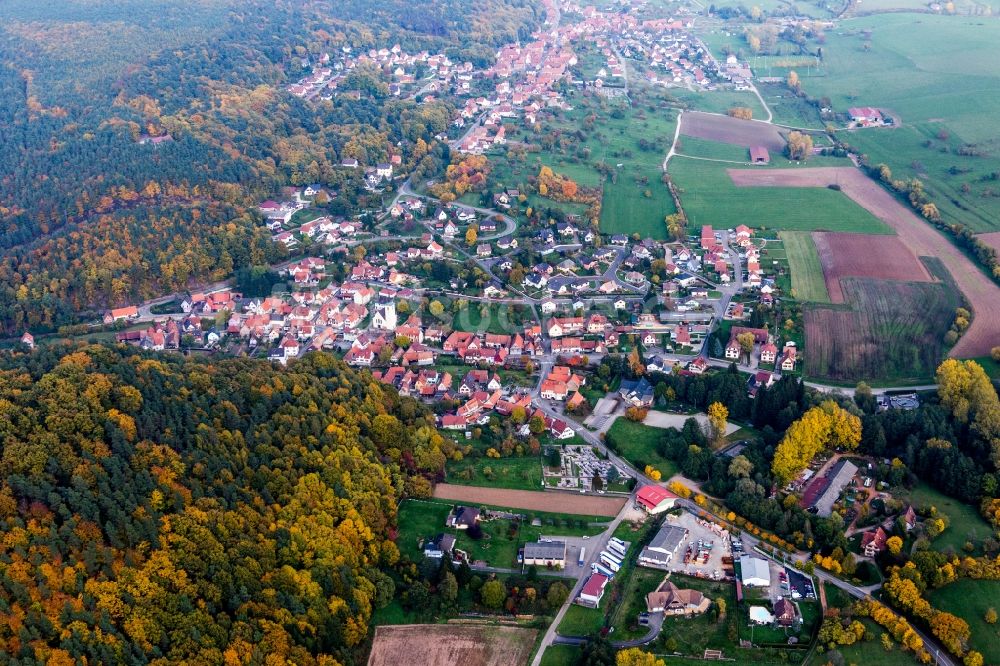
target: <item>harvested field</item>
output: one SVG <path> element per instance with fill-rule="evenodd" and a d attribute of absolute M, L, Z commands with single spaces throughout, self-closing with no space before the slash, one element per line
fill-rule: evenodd
<path fill-rule="evenodd" d="M 844 296 L 841 286 L 841 279 L 851 277 L 863 277 L 906 282 L 928 282 L 933 281 L 925 267 L 898 236 L 877 236 L 862 234 L 815 232 L 813 238 L 822 266 L 827 290 L 833 303 L 845 303 Z"/>
<path fill-rule="evenodd" d="M 537 630 L 517 627 L 497 626 L 459 625 L 455 624 L 441 625 L 418 625 L 380 626 L 376 628 L 372 649 L 367 666 L 396 666 L 404 663 L 408 666 L 521 666 L 527 662 L 537 637 Z"/>
<path fill-rule="evenodd" d="M 729 170 L 729 175 L 737 186 L 817 187 L 838 184 L 842 192 L 895 230 L 902 241 L 916 257 L 938 257 L 975 313 L 972 324 L 949 354 L 954 357 L 969 358 L 988 355 L 992 347 L 1000 341 L 1000 287 L 982 273 L 978 266 L 932 226 L 901 203 L 890 193 L 857 168 L 826 168 L 750 170 Z M 919 300 L 916 304 L 918 311 L 921 307 Z"/>
<path fill-rule="evenodd" d="M 728 116 L 696 112 L 686 112 L 681 117 L 681 134 L 689 136 L 748 147 L 754 145 L 760 145 L 775 153 L 783 152 L 786 142 L 776 126 L 760 121 L 736 119 Z M 749 162 L 749 154 L 745 159 Z"/>
<path fill-rule="evenodd" d="M 805 309 L 806 375 L 843 381 L 852 381 L 877 379 L 893 381 L 917 380 L 922 381 L 933 375 L 944 354 L 943 338 L 961 301 L 952 284 L 944 282 L 895 282 L 865 278 L 845 278 L 839 281 L 844 297 L 850 308 L 816 306 Z"/>
<path fill-rule="evenodd" d="M 434 498 L 528 510 L 592 516 L 615 516 L 625 503 L 624 499 L 575 494 L 566 492 L 552 492 L 517 490 L 483 487 L 439 484 L 435 487 Z"/>

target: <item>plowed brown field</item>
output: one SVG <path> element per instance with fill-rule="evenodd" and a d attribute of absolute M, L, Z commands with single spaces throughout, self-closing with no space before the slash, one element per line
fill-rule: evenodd
<path fill-rule="evenodd" d="M 769 151 L 780 153 L 787 143 L 776 126 L 762 121 L 744 120 L 721 115 L 698 112 L 685 112 L 681 117 L 680 133 L 689 136 L 749 147 L 758 145 L 766 147 Z"/>
<path fill-rule="evenodd" d="M 536 511 L 593 516 L 615 516 L 625 503 L 625 499 L 559 492 L 552 492 L 517 490 L 484 487 L 438 484 L 434 491 L 434 497 L 441 499 Z"/>
<path fill-rule="evenodd" d="M 895 281 L 924 282 L 933 281 L 926 268 L 898 236 L 892 236 L 844 233 L 816 232 L 812 235 L 823 269 L 826 286 L 832 303 L 845 303 L 841 279 L 847 277 L 867 277 Z"/>
<path fill-rule="evenodd" d="M 990 279 L 965 255 L 932 226 L 901 203 L 890 193 L 859 170 L 851 167 L 824 167 L 822 168 L 751 170 L 729 170 L 729 174 L 736 186 L 825 187 L 831 184 L 839 185 L 842 192 L 894 229 L 901 240 L 916 257 L 929 256 L 939 258 L 956 283 L 974 314 L 972 325 L 950 352 L 951 356 L 964 358 L 988 355 L 992 347 L 1000 344 L 1000 288 Z"/>
<path fill-rule="evenodd" d="M 372 649 L 367 666 L 523 666 L 529 658 L 538 632 L 533 629 L 503 626 L 477 626 L 449 624 L 445 625 L 416 625 L 380 626 L 376 628 Z"/>

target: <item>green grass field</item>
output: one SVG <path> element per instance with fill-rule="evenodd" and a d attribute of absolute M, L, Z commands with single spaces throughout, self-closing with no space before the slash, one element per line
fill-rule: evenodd
<path fill-rule="evenodd" d="M 670 92 L 686 109 L 697 110 L 715 113 L 725 113 L 730 109 L 736 107 L 751 108 L 754 119 L 766 119 L 766 114 L 757 97 L 752 92 L 730 91 L 690 91 L 682 89 L 674 89 Z"/>
<path fill-rule="evenodd" d="M 1000 231 L 1000 184 L 994 175 L 1000 171 L 1000 152 L 996 152 L 994 141 L 979 143 L 977 154 L 960 155 L 964 140 L 949 127 L 939 122 L 925 122 L 884 130 L 839 132 L 837 137 L 868 157 L 872 164 L 889 164 L 895 179 L 919 178 L 925 185 L 925 190 L 938 207 L 943 217 L 949 221 L 959 222 L 978 232 Z"/>
<path fill-rule="evenodd" d="M 737 622 L 739 613 L 735 598 L 735 588 L 733 584 L 688 577 L 676 574 L 671 577 L 672 582 L 681 588 L 698 590 L 713 600 L 724 599 L 727 607 L 727 615 L 721 622 L 717 620 L 715 614 L 711 609 L 703 615 L 690 618 L 684 617 L 666 617 L 660 634 L 677 642 L 677 652 L 688 655 L 700 655 L 707 649 L 723 650 L 727 656 L 736 656 L 737 643 L 729 638 L 730 626 Z"/>
<path fill-rule="evenodd" d="M 970 646 L 983 654 L 985 664 L 1000 664 L 1000 624 L 988 625 L 984 619 L 985 612 L 990 608 L 1000 611 L 1000 581 L 974 580 L 964 579 L 928 593 L 928 599 L 935 608 L 955 614 L 968 622 L 971 630 Z"/>
<path fill-rule="evenodd" d="M 745 165 L 750 158 L 746 147 L 734 144 L 721 142 L 686 135 L 682 135 L 678 138 L 677 153 L 679 154 L 721 160 L 726 160 Z"/>
<path fill-rule="evenodd" d="M 933 505 L 939 512 L 948 516 L 951 525 L 933 541 L 933 547 L 938 550 L 951 548 L 960 553 L 966 541 L 970 540 L 976 543 L 991 535 L 992 531 L 975 507 L 960 502 L 945 495 L 921 482 L 911 490 L 904 489 L 893 495 L 912 504 L 917 508 L 925 507 Z"/>
<path fill-rule="evenodd" d="M 658 442 L 662 439 L 663 430 L 632 421 L 625 418 L 618 418 L 607 433 L 607 442 L 616 452 L 638 468 L 642 469 L 647 465 L 651 465 L 660 472 L 663 479 L 668 479 L 677 472 L 677 467 L 674 462 L 663 457 L 656 450 Z"/>
<path fill-rule="evenodd" d="M 550 645 L 543 654 L 541 661 L 541 666 L 572 666 L 576 663 L 580 653 L 580 648 L 572 645 Z"/>
<path fill-rule="evenodd" d="M 541 457 L 537 456 L 527 456 L 522 458 L 510 457 L 498 459 L 474 456 L 469 456 L 458 462 L 448 461 L 446 482 L 453 484 L 487 486 L 502 488 L 537 490 L 542 487 Z"/>
<path fill-rule="evenodd" d="M 689 221 L 689 227 L 695 229 L 702 225 L 727 226 L 735 219 L 743 220 L 748 226 L 765 229 L 811 231 L 819 230 L 887 234 L 892 233 L 890 228 L 842 193 L 825 188 L 735 187 L 726 171 L 729 165 L 679 157 L 671 160 L 668 170 L 680 191 L 681 200 Z"/>
<path fill-rule="evenodd" d="M 991 19 L 896 13 L 862 17 L 843 21 L 835 32 L 828 33 L 823 48 L 823 66 L 818 75 L 799 71 L 804 91 L 812 97 L 829 97 L 835 110 L 842 113 L 852 106 L 873 106 L 889 110 L 903 122 L 901 128 L 841 133 L 841 138 L 870 156 L 874 163 L 885 162 L 891 167 L 896 178 L 920 177 L 947 222 L 960 222 L 978 231 L 1000 230 L 1000 190 L 992 180 L 982 180 L 1000 169 L 1000 144 L 997 140 L 995 119 L 1000 111 L 1000 71 L 995 66 L 996 43 L 1000 43 L 1000 22 Z M 873 0 L 877 6 L 906 4 L 912 0 Z M 971 143 L 971 154 L 958 155 L 959 148 Z M 935 138 L 942 132 L 943 140 Z"/>
<path fill-rule="evenodd" d="M 993 358 L 988 356 L 986 357 L 981 357 L 974 359 L 978 364 L 982 366 L 986 373 L 993 379 L 1000 379 L 1000 363 L 992 359 Z"/>
<path fill-rule="evenodd" d="M 558 628 L 559 634 L 566 636 L 588 636 L 596 634 L 604 627 L 605 616 L 607 601 L 603 601 L 601 608 L 593 609 L 573 604 L 568 608 Z"/>
<path fill-rule="evenodd" d="M 830 303 L 829 294 L 826 287 L 822 266 L 810 232 L 792 231 L 781 231 L 780 237 L 784 243 L 784 247 L 791 272 L 792 288 L 797 299 L 805 301 L 824 303 Z"/>

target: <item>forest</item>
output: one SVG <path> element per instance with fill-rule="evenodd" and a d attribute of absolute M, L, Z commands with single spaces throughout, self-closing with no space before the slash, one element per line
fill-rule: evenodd
<path fill-rule="evenodd" d="M 366 637 L 372 612 L 393 600 L 396 586 L 387 571 L 402 563 L 393 541 L 397 504 L 404 495 L 427 496 L 432 478 L 442 470 L 446 454 L 426 409 L 324 354 L 313 354 L 285 369 L 246 359 L 203 361 L 144 354 L 126 347 L 51 347 L 31 355 L 9 353 L 0 358 L 0 531 L 5 535 L 0 545 L 0 653 L 21 663 L 266 663 L 276 655 L 298 664 L 352 663 Z"/>
<path fill-rule="evenodd" d="M 163 214 L 163 208 L 207 258 L 185 275 L 189 285 L 215 280 L 222 268 L 245 269 L 250 254 L 269 254 L 256 239 L 254 206 L 284 186 L 321 182 L 335 195 L 332 210 L 347 215 L 368 205 L 359 174 L 335 169 L 342 159 L 353 156 L 366 166 L 386 159 L 391 147 L 401 147 L 409 169 L 419 166 L 425 173 L 444 168 L 450 157 L 433 138 L 446 128 L 452 110 L 443 101 L 425 104 L 386 95 L 379 70 L 354 72 L 348 84 L 364 94 L 310 104 L 285 92 L 284 85 L 303 76 L 303 60 L 346 47 L 359 50 L 401 44 L 405 49 L 443 51 L 456 59 L 488 64 L 498 45 L 527 34 L 538 22 L 539 9 L 529 0 L 485 0 L 479 3 L 382 0 L 375 2 L 215 2 L 179 3 L 175 0 L 117 3 L 60 1 L 65 13 L 19 0 L 0 6 L 0 84 L 0 159 L 8 167 L 0 181 L 0 238 L 5 288 L 0 291 L 0 330 L 11 336 L 27 325 L 48 329 L 74 321 L 77 313 L 139 299 L 160 288 L 156 276 L 190 249 L 168 241 L 145 221 Z M 63 247 L 81 236 L 91 245 L 109 244 L 108 216 L 130 230 L 126 265 L 84 288 L 77 273 L 101 274 L 110 264 Z M 215 235 L 233 236 L 233 228 L 257 250 L 227 257 Z M 168 134 L 174 140 L 154 146 L 139 144 L 141 136 Z M 66 46 L 86 55 L 69 58 Z"/>

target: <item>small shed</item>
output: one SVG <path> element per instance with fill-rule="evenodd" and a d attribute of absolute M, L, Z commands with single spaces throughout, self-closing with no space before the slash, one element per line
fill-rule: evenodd
<path fill-rule="evenodd" d="M 752 164 L 759 165 L 767 165 L 770 161 L 770 157 L 767 148 L 760 146 L 750 146 L 749 151 Z"/>

